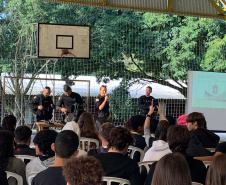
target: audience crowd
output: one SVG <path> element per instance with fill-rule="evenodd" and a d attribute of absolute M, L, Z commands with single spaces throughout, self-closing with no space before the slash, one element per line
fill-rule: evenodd
<path fill-rule="evenodd" d="M 20 126 L 16 127 L 16 118 L 11 115 L 5 117 L 0 128 L 0 185 L 17 185 L 16 179 L 12 177 L 7 178 L 7 173 L 12 172 L 21 176 L 23 180 L 23 185 L 99 185 L 103 184 L 103 176 L 125 179 L 129 181 L 131 185 L 190 185 L 194 182 L 209 185 L 222 185 L 226 184 L 226 143 L 219 143 L 220 139 L 218 135 L 207 129 L 207 123 L 203 114 L 198 112 L 193 112 L 187 115 L 182 115 L 176 120 L 171 116 L 165 116 L 159 103 L 157 113 L 151 104 L 147 115 L 134 115 L 125 123 L 125 127 L 116 127 L 112 123 L 108 122 L 98 126 L 98 130 L 92 113 L 84 112 L 77 121 L 67 122 L 62 130 L 46 129 L 37 132 L 33 140 L 34 148 L 30 146 L 31 142 L 32 130 L 27 126 Z M 89 145 L 81 146 L 80 137 L 96 139 L 100 145 L 98 148 L 94 142 Z M 32 159 L 23 160 L 19 159 L 21 155 L 32 156 Z M 132 155 L 133 149 L 128 149 L 131 145 L 138 150 Z M 212 153 L 209 148 L 216 149 Z M 159 121 L 153 117 L 160 117 Z"/>

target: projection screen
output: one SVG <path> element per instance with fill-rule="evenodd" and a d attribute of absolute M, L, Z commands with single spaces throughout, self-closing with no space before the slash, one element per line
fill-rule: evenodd
<path fill-rule="evenodd" d="M 188 78 L 187 101 L 187 113 L 195 112 L 199 112 L 203 113 L 206 119 L 207 123 L 207 127 L 209 130 L 220 131 L 226 131 L 226 73 L 209 72 L 193 71 L 188 71 Z"/>

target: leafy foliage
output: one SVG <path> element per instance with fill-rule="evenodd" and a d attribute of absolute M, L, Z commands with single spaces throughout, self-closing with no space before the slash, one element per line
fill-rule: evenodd
<path fill-rule="evenodd" d="M 122 78 L 124 82 L 120 87 L 113 92 L 111 101 L 118 100 L 126 107 L 122 111 L 120 103 L 119 110 L 116 104 L 111 106 L 126 116 L 126 109 L 134 105 L 127 91 L 131 79 L 135 80 L 143 78 L 147 79 L 147 83 L 155 82 L 172 87 L 178 90 L 186 96 L 186 88 L 178 84 L 180 88 L 164 80 L 171 78 L 176 82 L 179 80 L 187 82 L 187 70 L 200 70 L 225 72 L 226 65 L 225 58 L 226 32 L 225 25 L 225 21 L 212 19 L 190 17 L 144 12 L 139 12 L 91 7 L 42 2 L 34 0 L 5 0 L 0 3 L 0 20 L 1 24 L 0 31 L 0 69 L 4 72 L 8 72 L 12 73 L 15 68 L 15 58 L 18 35 L 26 35 L 23 29 L 24 25 L 37 22 L 82 25 L 89 25 L 91 28 L 91 57 L 89 60 L 73 59 L 67 59 L 59 60 L 54 67 L 52 61 L 48 65 L 50 73 L 54 71 L 65 79 L 72 75 L 95 75 L 100 82 L 103 77 L 114 79 Z M 17 68 L 21 70 L 25 68 L 28 73 L 45 72 L 43 61 L 33 62 L 22 64 L 17 61 Z M 27 45 L 23 45 L 20 54 L 22 55 Z M 117 96 L 116 93 L 123 94 L 122 96 Z"/>

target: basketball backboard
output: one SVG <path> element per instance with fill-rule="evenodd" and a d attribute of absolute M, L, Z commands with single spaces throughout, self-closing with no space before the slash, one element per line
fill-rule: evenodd
<path fill-rule="evenodd" d="M 39 23 L 38 26 L 38 58 L 90 58 L 90 27 L 88 26 L 69 25 L 55 24 L 51 24 Z"/>

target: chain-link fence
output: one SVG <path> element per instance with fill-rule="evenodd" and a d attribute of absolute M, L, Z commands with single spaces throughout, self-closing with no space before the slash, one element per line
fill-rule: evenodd
<path fill-rule="evenodd" d="M 22 12 L 19 8 L 7 16 L 14 15 L 9 21 L 6 16 L 1 20 L 4 24 L 2 28 L 2 33 L 1 38 L 6 39 L 7 43 L 11 43 L 10 47 L 5 42 L 5 46 L 10 48 L 8 53 L 1 47 L 2 53 L 1 58 L 2 64 L 2 72 L 6 72 L 11 76 L 17 76 L 22 77 L 32 73 L 35 70 L 43 74 L 50 75 L 60 75 L 60 79 L 85 79 L 95 77 L 96 84 L 90 83 L 90 100 L 87 104 L 88 110 L 94 114 L 95 110 L 94 102 L 101 84 L 107 84 L 111 111 L 113 113 L 112 120 L 116 125 L 122 125 L 132 115 L 139 114 L 137 103 L 139 96 L 144 95 L 146 86 L 149 85 L 154 89 L 151 95 L 160 100 L 164 113 L 172 116 L 176 119 L 180 115 L 185 113 L 185 109 L 187 93 L 187 71 L 191 70 L 198 71 L 212 71 L 225 72 L 226 67 L 225 63 L 226 59 L 225 55 L 226 43 L 225 35 L 226 31 L 226 23 L 222 20 L 207 19 L 191 17 L 120 10 L 52 3 L 46 3 L 34 1 L 30 3 L 26 1 Z M 24 57 L 34 44 L 21 43 L 17 54 L 14 45 L 19 32 L 26 35 L 18 21 L 22 20 L 27 23 L 34 22 L 42 22 L 60 24 L 85 25 L 90 26 L 91 30 L 90 59 L 59 59 L 53 66 L 51 62 L 47 63 L 37 60 L 33 60 L 29 62 L 20 63 L 20 57 Z M 37 90 L 29 95 L 29 93 L 23 94 L 22 87 L 17 89 L 13 93 L 6 89 L 3 101 L 5 114 L 16 109 L 30 119 L 31 114 L 28 110 L 27 105 L 33 95 L 40 93 L 44 85 L 37 85 L 39 80 L 37 78 L 33 85 Z M 4 29 L 11 30 L 10 36 L 4 33 Z M 59 94 L 55 94 L 56 99 L 63 92 L 60 88 Z M 15 102 L 15 93 L 18 94 L 18 100 Z M 19 55 L 17 59 L 16 66 L 14 57 Z M 36 35 L 30 33 L 35 41 Z M 8 78 L 10 86 L 12 79 Z M 34 12 L 29 12 L 31 8 Z M 114 80 L 118 82 L 115 85 Z M 30 121 L 24 121 L 26 124 Z M 17 69 L 16 73 L 14 65 Z M 6 9 L 7 5 L 3 8 Z"/>
<path fill-rule="evenodd" d="M 1 115 L 13 114 L 17 116 L 18 125 L 22 125 L 24 124 L 28 125 L 33 124 L 34 120 L 34 116 L 29 106 L 29 104 L 34 97 L 39 94 L 42 94 L 42 90 L 47 86 L 51 88 L 51 96 L 55 105 L 58 101 L 59 97 L 63 94 L 63 86 L 67 84 L 67 85 L 71 85 L 72 91 L 76 90 L 82 97 L 84 104 L 85 111 L 89 111 L 89 107 L 90 101 L 90 81 L 86 80 L 66 80 L 50 78 L 54 76 L 49 75 L 47 79 L 41 78 L 22 78 L 4 77 L 3 87 L 2 106 L 2 110 Z M 58 122 L 62 121 L 61 115 L 59 111 L 54 110 L 53 115 L 53 120 L 58 121 Z"/>
<path fill-rule="evenodd" d="M 95 94 L 97 97 L 99 88 L 96 84 L 90 87 L 90 81 L 86 80 L 72 80 L 50 79 L 38 78 L 34 79 L 30 78 L 20 78 L 4 77 L 4 83 L 2 102 L 3 101 L 1 115 L 13 114 L 17 116 L 18 121 L 18 125 L 31 125 L 35 122 L 34 116 L 29 106 L 29 104 L 35 95 L 41 94 L 45 86 L 49 86 L 51 89 L 51 96 L 55 105 L 63 92 L 63 84 L 71 84 L 72 90 L 75 91 L 81 95 L 85 104 L 85 110 L 91 112 L 94 116 L 96 107 L 95 106 Z M 109 93 L 110 100 L 111 111 L 114 115 L 111 121 L 116 125 L 123 125 L 126 120 L 132 115 L 139 114 L 137 98 L 132 98 L 127 96 L 123 98 L 124 94 L 117 90 L 116 86 L 115 89 Z M 184 113 L 185 105 L 185 100 L 172 100 L 162 99 L 161 102 L 162 108 L 166 115 L 170 115 L 176 118 L 180 115 Z M 59 111 L 54 110 L 54 114 L 53 119 L 57 122 L 63 121 L 61 115 Z M 25 90 L 31 80 L 33 81 L 26 93 L 25 94 Z M 120 100 L 119 97 L 120 97 L 122 102 L 118 103 L 116 102 Z M 18 89 L 16 89 L 16 85 L 18 82 Z M 120 107 L 123 103 L 125 106 Z M 119 106 L 116 105 L 119 104 Z"/>

